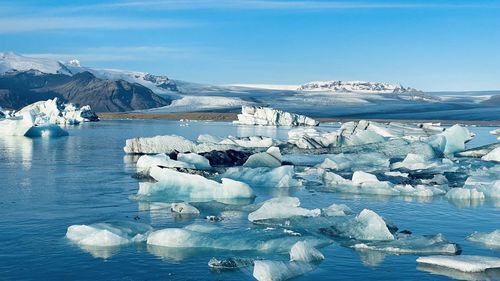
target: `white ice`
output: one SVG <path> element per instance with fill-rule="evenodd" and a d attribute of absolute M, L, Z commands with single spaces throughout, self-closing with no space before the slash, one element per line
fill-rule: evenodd
<path fill-rule="evenodd" d="M 429 144 L 439 151 L 440 151 L 445 155 L 452 155 L 465 149 L 465 143 L 473 138 L 473 136 L 468 129 L 463 127 L 459 125 L 454 125 L 443 132 L 439 134 L 429 137 L 428 142 Z"/>
<path fill-rule="evenodd" d="M 257 153 L 250 156 L 247 160 L 242 166 L 252 168 L 263 167 L 276 168 L 281 166 L 282 160 L 282 156 L 278 147 L 271 147 L 265 152 Z"/>
<path fill-rule="evenodd" d="M 270 261 L 272 260 L 256 260 L 254 263 L 253 277 L 260 281 L 279 281 L 291 279 L 302 275 L 315 269 L 316 265 L 310 263 L 300 262 Z"/>
<path fill-rule="evenodd" d="M 455 171 L 458 169 L 451 160 L 445 158 L 441 159 L 428 159 L 423 155 L 410 153 L 405 157 L 403 161 L 394 163 L 391 166 L 392 169 L 396 169 L 419 170 L 436 170 L 440 172 L 450 171 Z"/>
<path fill-rule="evenodd" d="M 326 216 L 344 216 L 352 213 L 352 211 L 347 205 L 343 204 L 333 204 L 326 208 L 323 208 L 322 210 L 322 214 Z"/>
<path fill-rule="evenodd" d="M 163 153 L 159 154 L 153 155 L 142 155 L 138 160 L 136 164 L 137 171 L 145 174 L 149 173 L 150 169 L 157 166 L 171 167 L 186 168 L 194 169 L 196 167 L 193 165 L 185 162 L 173 160 L 167 155 Z"/>
<path fill-rule="evenodd" d="M 72 225 L 68 227 L 66 237 L 70 240 L 80 245 L 84 246 L 107 247 L 119 246 L 136 242 L 141 242 L 146 240 L 148 233 L 152 230 L 149 226 L 137 223 L 133 224 L 120 224 L 116 225 L 105 223 L 96 223 L 98 224 L 86 225 Z"/>
<path fill-rule="evenodd" d="M 171 211 L 175 213 L 181 214 L 192 215 L 196 215 L 200 213 L 200 211 L 195 207 L 187 203 L 172 203 L 171 206 Z"/>
<path fill-rule="evenodd" d="M 248 215 L 248 219 L 253 222 L 256 221 L 270 219 L 281 219 L 288 218 L 296 216 L 309 217 L 316 217 L 321 215 L 321 209 L 308 209 L 300 207 L 300 202 L 298 198 L 294 197 L 276 197 L 278 198 L 273 198 L 266 201 L 264 203 L 260 208 L 253 212 Z"/>
<path fill-rule="evenodd" d="M 339 232 L 340 230 L 342 236 L 349 238 L 353 238 L 357 240 L 368 241 L 379 241 L 394 240 L 394 237 L 389 230 L 384 220 L 377 214 L 371 210 L 367 209 L 364 209 L 355 217 L 347 221 L 336 224 L 335 227 Z"/>
<path fill-rule="evenodd" d="M 276 126 L 299 126 L 303 125 L 308 126 L 316 126 L 320 123 L 311 118 L 301 115 L 291 113 L 266 107 L 242 106 L 242 113 L 238 115 L 238 121 L 235 121 L 236 124 L 253 125 Z"/>
<path fill-rule="evenodd" d="M 483 200 L 485 197 L 484 193 L 474 188 L 452 188 L 446 193 L 446 197 L 449 199 L 456 200 Z"/>
<path fill-rule="evenodd" d="M 352 247 L 358 250 L 367 250 L 398 254 L 448 254 L 452 255 L 457 254 L 460 250 L 458 245 L 447 241 L 442 234 L 435 234 L 437 235 L 413 236 L 412 235 L 399 237 L 394 240 L 386 241 L 378 241 L 358 243 L 354 244 Z"/>
<path fill-rule="evenodd" d="M 200 155 L 195 153 L 178 153 L 177 156 L 177 160 L 188 164 L 194 166 L 195 169 L 202 170 L 209 170 L 212 168 L 210 164 L 208 159 L 203 156 Z"/>
<path fill-rule="evenodd" d="M 167 196 L 173 199 L 204 200 L 234 199 L 247 198 L 254 198 L 253 190 L 245 183 L 226 178 L 222 178 L 222 183 L 211 180 L 199 175 L 190 174 L 178 172 L 167 168 L 163 169 L 158 167 L 152 167 L 149 175 L 159 182 L 153 184 L 149 183 L 141 184 L 137 194 L 139 197 L 144 196 Z"/>
<path fill-rule="evenodd" d="M 224 139 L 219 138 L 208 134 L 203 134 L 198 137 L 198 143 L 209 143 L 231 145 L 238 146 L 248 148 L 267 148 L 272 146 L 276 143 L 272 138 L 259 136 L 240 137 L 236 137 L 230 136 Z"/>
<path fill-rule="evenodd" d="M 476 232 L 467 237 L 467 240 L 483 244 L 487 246 L 492 247 L 496 249 L 500 249 L 500 229 L 497 229 L 489 233 L 486 233 Z"/>
<path fill-rule="evenodd" d="M 294 178 L 294 167 L 289 165 L 274 168 L 274 169 L 262 167 L 258 168 L 236 167 L 232 167 L 226 170 L 226 172 L 221 176 L 245 182 L 252 186 L 257 187 L 299 187 L 303 184 L 298 180 Z"/>
<path fill-rule="evenodd" d="M 323 254 L 318 250 L 312 246 L 306 241 L 300 241 L 293 245 L 293 246 L 290 251 L 290 261 L 309 262 L 307 263 L 313 262 L 317 262 L 322 260 L 325 258 Z"/>
<path fill-rule="evenodd" d="M 488 161 L 491 161 L 500 162 L 500 147 L 497 147 L 482 157 L 481 159 Z"/>
<path fill-rule="evenodd" d="M 439 255 L 437 256 L 419 257 L 417 260 L 418 263 L 439 266 L 461 271 L 466 272 L 481 272 L 487 270 L 487 269 L 500 268 L 500 258 L 496 257 L 478 256 L 467 255 L 449 256 L 441 256 Z"/>
<path fill-rule="evenodd" d="M 332 155 L 328 155 L 326 159 L 320 164 L 315 167 L 337 171 L 347 171 L 351 170 L 360 169 L 367 172 L 379 170 L 388 170 L 390 164 L 389 159 L 382 154 L 375 152 L 370 153 L 336 154 Z"/>

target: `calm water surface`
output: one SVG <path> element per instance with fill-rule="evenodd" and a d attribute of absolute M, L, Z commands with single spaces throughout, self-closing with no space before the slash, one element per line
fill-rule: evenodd
<path fill-rule="evenodd" d="M 211 272 L 206 264 L 211 257 L 234 257 L 235 253 L 205 251 L 184 257 L 168 258 L 142 244 L 123 247 L 110 252 L 105 260 L 65 240 L 68 225 L 120 221 L 138 221 L 149 224 L 156 228 L 183 226 L 195 222 L 208 223 L 203 219 L 179 220 L 173 217 L 168 210 L 151 211 L 129 197 L 137 192 L 138 180 L 131 177 L 136 168 L 130 158 L 122 151 L 126 138 L 164 134 L 178 134 L 194 140 L 200 134 L 210 134 L 222 137 L 228 136 L 265 135 L 280 139 L 286 138 L 287 129 L 245 127 L 215 122 L 192 122 L 186 127 L 175 121 L 153 120 L 105 121 L 68 128 L 71 136 L 57 139 L 30 139 L 22 137 L 0 138 L 0 247 L 0 280 L 248 280 L 252 279 L 251 269 L 221 273 Z M 500 202 L 487 202 L 474 207 L 453 205 L 441 196 L 427 201 L 394 197 L 348 196 L 336 193 L 321 193 L 300 189 L 283 191 L 300 198 L 304 207 L 326 207 L 333 203 L 345 203 L 356 212 L 368 207 L 395 223 L 402 229 L 410 229 L 417 235 L 443 233 L 448 240 L 461 244 L 464 254 L 500 256 L 500 252 L 488 249 L 466 241 L 465 237 L 475 231 L 490 231 L 500 228 Z M 362 253 L 334 244 L 322 249 L 326 258 L 317 270 L 297 279 L 299 280 L 448 280 L 447 277 L 417 270 L 416 255 L 388 255 L 373 253 Z M 478 136 L 468 146 L 476 146 L 494 142 L 495 138 L 487 133 L 493 128 L 481 127 L 470 127 Z M 229 222 L 238 227 L 246 227 L 250 224 L 245 220 Z M 263 257 L 286 260 L 286 256 L 258 254 Z"/>

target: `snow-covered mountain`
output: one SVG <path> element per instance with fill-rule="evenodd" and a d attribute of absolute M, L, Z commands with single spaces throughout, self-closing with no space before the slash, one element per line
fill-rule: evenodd
<path fill-rule="evenodd" d="M 157 94 L 167 94 L 178 91 L 176 84 L 166 76 L 161 76 L 155 75 L 145 72 L 130 71 L 111 69 L 100 69 L 81 66 L 79 61 L 75 59 L 65 62 L 50 59 L 29 57 L 17 54 L 13 52 L 0 52 L 0 75 L 9 72 L 16 71 L 20 72 L 24 71 L 35 70 L 48 74 L 63 74 L 71 76 L 78 73 L 89 72 L 93 74 L 96 78 L 108 80 L 124 80 L 131 83 L 137 83 L 147 87 Z"/>
<path fill-rule="evenodd" d="M 399 84 L 393 84 L 376 82 L 356 81 L 348 81 L 332 80 L 330 81 L 315 81 L 304 84 L 300 86 L 297 90 L 302 91 L 310 91 L 333 92 L 344 92 L 367 93 L 375 93 L 379 94 L 388 93 L 398 93 L 419 92 L 418 90 L 408 87 L 404 87 Z"/>

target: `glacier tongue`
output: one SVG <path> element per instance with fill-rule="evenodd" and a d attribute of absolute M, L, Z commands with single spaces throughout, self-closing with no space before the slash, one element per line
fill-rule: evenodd
<path fill-rule="evenodd" d="M 238 121 L 235 121 L 236 124 L 249 125 L 277 126 L 315 126 L 319 125 L 319 122 L 313 119 L 306 116 L 291 113 L 266 107 L 242 106 L 242 113 L 238 115 Z"/>

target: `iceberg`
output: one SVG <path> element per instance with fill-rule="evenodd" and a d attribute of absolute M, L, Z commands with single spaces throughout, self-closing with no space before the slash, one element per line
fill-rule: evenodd
<path fill-rule="evenodd" d="M 489 233 L 486 233 L 476 232 L 467 237 L 467 240 L 485 245 L 486 246 L 495 249 L 500 249 L 500 228 Z"/>
<path fill-rule="evenodd" d="M 418 170 L 430 170 L 440 172 L 450 172 L 455 171 L 459 168 L 449 159 L 443 158 L 445 159 L 434 159 L 432 160 L 426 159 L 424 155 L 410 153 L 405 157 L 403 161 L 394 163 L 391 166 L 392 169 L 403 169 L 415 171 Z"/>
<path fill-rule="evenodd" d="M 352 247 L 358 250 L 365 250 L 378 251 L 387 253 L 400 254 L 443 254 L 454 255 L 460 253 L 461 249 L 457 244 L 448 242 L 441 233 L 435 235 L 415 236 L 409 235 L 400 237 L 398 236 L 395 240 L 387 241 L 376 241 L 359 243 L 355 243 Z"/>
<path fill-rule="evenodd" d="M 322 260 L 325 258 L 323 254 L 318 250 L 312 246 L 306 241 L 300 241 L 293 245 L 293 246 L 290 251 L 290 261 L 311 262 L 317 262 Z"/>
<path fill-rule="evenodd" d="M 282 157 L 280 151 L 278 147 L 271 147 L 265 152 L 257 153 L 250 156 L 247 160 L 242 166 L 252 168 L 263 167 L 276 168 L 281 166 L 282 161 Z"/>
<path fill-rule="evenodd" d="M 178 153 L 177 156 L 177 160 L 188 164 L 194 166 L 195 169 L 202 170 L 209 170 L 212 168 L 208 159 L 203 156 L 200 155 L 195 153 Z M 190 167 L 186 167 L 184 168 L 188 168 Z"/>
<path fill-rule="evenodd" d="M 334 229 L 338 236 L 345 238 L 354 239 L 364 241 L 386 241 L 395 239 L 393 235 L 389 230 L 385 221 L 377 214 L 371 210 L 367 209 L 364 209 L 355 217 L 349 220 L 335 224 L 332 228 Z"/>
<path fill-rule="evenodd" d="M 352 213 L 352 211 L 347 205 L 343 204 L 333 204 L 328 207 L 323 209 L 322 210 L 322 214 L 326 216 L 344 216 Z"/>
<path fill-rule="evenodd" d="M 485 271 L 489 269 L 495 269 L 500 268 L 500 258 L 494 257 L 480 256 L 466 255 L 452 256 L 448 256 L 436 255 L 438 256 L 418 257 L 417 262 L 421 264 L 433 265 L 443 267 L 465 272 L 481 272 Z"/>
<path fill-rule="evenodd" d="M 188 174 L 179 172 L 167 168 L 153 167 L 150 170 L 150 176 L 159 182 L 153 183 L 141 183 L 137 195 L 138 198 L 158 197 L 181 200 L 190 201 L 190 202 L 199 200 L 201 201 L 220 200 L 254 198 L 253 190 L 245 183 L 226 178 L 222 178 L 222 183 L 211 180 L 199 175 Z"/>
<path fill-rule="evenodd" d="M 500 146 L 500 143 L 496 143 L 490 144 L 478 147 L 465 150 L 456 154 L 457 156 L 464 157 L 473 157 L 480 158 L 484 156 Z"/>
<path fill-rule="evenodd" d="M 236 167 L 232 167 L 226 170 L 226 172 L 221 176 L 228 178 L 245 182 L 254 187 L 298 187 L 302 186 L 302 182 L 294 178 L 294 167 L 289 165 L 274 168 L 274 169 L 263 167 L 258 168 Z"/>
<path fill-rule="evenodd" d="M 482 160 L 491 161 L 500 162 L 500 147 L 498 147 L 489 152 L 481 158 Z"/>
<path fill-rule="evenodd" d="M 101 223 L 86 225 L 72 225 L 68 227 L 66 237 L 70 240 L 82 246 L 107 247 L 119 246 L 137 242 L 144 242 L 152 228 L 146 225 L 137 223 L 119 223 L 117 224 Z"/>
<path fill-rule="evenodd" d="M 59 137 L 68 135 L 67 131 L 66 131 L 56 124 L 50 123 L 42 123 L 39 119 L 37 124 L 36 122 L 35 124 L 36 118 L 31 112 L 25 112 L 16 116 L 0 119 L 0 126 L 3 128 L 0 131 L 0 135 L 7 136 L 24 136 L 32 138 L 41 137 Z"/>
<path fill-rule="evenodd" d="M 219 271 L 228 270 L 232 270 L 246 267 L 253 266 L 254 264 L 254 259 L 246 258 L 245 258 L 232 257 L 227 259 L 221 260 L 214 258 L 210 259 L 208 263 L 209 268 L 212 269 Z"/>
<path fill-rule="evenodd" d="M 278 126 L 315 126 L 319 125 L 319 122 L 311 118 L 301 115 L 291 113 L 266 107 L 242 106 L 242 113 L 238 115 L 238 120 L 233 122 L 236 124 L 249 125 Z"/>
<path fill-rule="evenodd" d="M 356 154 L 346 154 L 328 155 L 324 161 L 315 167 L 337 171 L 350 171 L 362 169 L 362 170 L 367 172 L 381 170 L 388 170 L 390 165 L 389 159 L 382 154 L 375 152 L 368 152 L 370 153 Z"/>
<path fill-rule="evenodd" d="M 446 193 L 446 197 L 449 199 L 454 200 L 468 200 L 475 201 L 483 200 L 485 197 L 484 193 L 474 188 L 452 188 Z"/>
<path fill-rule="evenodd" d="M 254 222 L 262 220 L 271 219 L 281 219 L 288 218 L 296 216 L 309 217 L 316 217 L 321 215 L 321 209 L 313 209 L 311 210 L 300 207 L 300 202 L 298 198 L 294 197 L 279 197 L 277 198 L 273 198 L 266 201 L 264 203 L 260 208 L 253 212 L 248 215 L 248 220 Z"/>
<path fill-rule="evenodd" d="M 224 139 L 219 138 L 214 136 L 205 134 L 198 137 L 198 143 L 211 143 L 225 145 L 231 145 L 238 146 L 246 148 L 268 148 L 274 145 L 275 141 L 272 138 L 259 136 L 237 137 L 230 136 Z"/>
<path fill-rule="evenodd" d="M 442 133 L 429 137 L 428 143 L 438 151 L 442 152 L 445 155 L 453 155 L 458 152 L 465 150 L 465 143 L 472 139 L 473 136 L 468 129 L 463 127 L 459 125 L 455 125 L 445 130 L 443 133 Z"/>
<path fill-rule="evenodd" d="M 51 124 L 70 124 L 68 125 L 78 124 L 82 122 L 98 121 L 99 119 L 96 113 L 87 105 L 79 108 L 72 104 L 63 104 L 56 98 L 47 100 L 36 102 L 25 107 L 15 113 L 15 116 L 22 116 L 26 113 L 30 113 L 34 118 L 34 124 L 38 125 L 50 123 Z"/>
<path fill-rule="evenodd" d="M 336 132 L 321 132 L 314 128 L 298 128 L 289 130 L 288 135 L 288 142 L 302 149 L 315 149 L 324 148 L 332 146 L 339 146 L 340 142 L 340 135 Z"/>
<path fill-rule="evenodd" d="M 148 174 L 151 168 L 156 166 L 169 167 L 175 167 L 193 169 L 196 167 L 194 165 L 183 162 L 170 159 L 168 155 L 161 153 L 162 154 L 150 155 L 142 155 L 138 160 L 136 164 L 137 171 L 141 173 Z"/>

